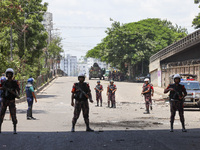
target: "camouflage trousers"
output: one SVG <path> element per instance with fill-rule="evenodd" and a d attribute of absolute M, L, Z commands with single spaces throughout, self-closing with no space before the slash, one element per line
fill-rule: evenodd
<path fill-rule="evenodd" d="M 7 105 L 9 108 L 10 113 L 12 120 L 13 124 L 16 125 L 17 123 L 16 113 L 16 109 L 15 100 L 2 100 L 2 102 L 0 114 L 0 126 L 3 122 L 3 118 L 4 120 L 5 113 L 7 109 Z"/>
<path fill-rule="evenodd" d="M 75 104 L 74 115 L 72 120 L 72 124 L 75 125 L 80 115 L 82 109 L 82 111 L 84 120 L 86 125 L 89 125 L 89 106 L 88 101 L 78 101 L 76 100 Z"/>
<path fill-rule="evenodd" d="M 111 101 L 112 106 L 115 105 L 116 101 L 115 100 L 115 94 L 111 93 L 109 93 L 108 96 L 108 105 Z"/>
<path fill-rule="evenodd" d="M 101 93 L 97 93 L 96 91 L 96 100 L 98 104 L 100 100 L 101 105 L 102 103 L 102 94 Z"/>
<path fill-rule="evenodd" d="M 150 104 L 152 104 L 151 94 L 144 94 L 145 102 L 146 109 L 148 112 Z"/>
<path fill-rule="evenodd" d="M 176 110 L 180 111 L 179 112 L 180 120 L 183 124 L 184 122 L 184 114 L 183 105 L 183 101 L 170 101 L 170 110 L 171 114 L 170 121 L 172 124 L 174 121 L 174 119 L 176 114 Z"/>

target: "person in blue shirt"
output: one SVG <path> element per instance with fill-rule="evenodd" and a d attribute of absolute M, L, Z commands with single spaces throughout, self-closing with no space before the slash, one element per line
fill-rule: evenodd
<path fill-rule="evenodd" d="M 37 101 L 34 91 L 33 84 L 34 80 L 33 78 L 29 78 L 27 81 L 27 84 L 25 88 L 27 101 L 28 105 L 27 114 L 27 120 L 33 120 L 37 119 L 32 116 L 32 110 L 34 98 L 36 103 Z"/>

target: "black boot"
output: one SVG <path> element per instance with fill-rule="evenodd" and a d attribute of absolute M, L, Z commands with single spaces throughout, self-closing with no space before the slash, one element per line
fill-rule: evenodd
<path fill-rule="evenodd" d="M 14 125 L 14 127 L 13 134 L 17 134 L 16 129 L 16 125 Z"/>
<path fill-rule="evenodd" d="M 145 113 L 144 111 L 144 114 L 150 114 L 149 110 L 147 109 Z"/>
<path fill-rule="evenodd" d="M 92 130 L 89 126 L 89 122 L 90 121 L 86 122 L 86 131 L 89 132 L 94 132 L 94 130 Z"/>
<path fill-rule="evenodd" d="M 186 131 L 184 122 L 180 122 L 182 123 L 182 132 L 187 132 L 187 129 Z"/>
<path fill-rule="evenodd" d="M 87 127 L 86 130 L 88 132 L 94 132 L 94 130 L 93 130 L 89 127 Z"/>
<path fill-rule="evenodd" d="M 73 127 L 72 126 L 71 132 L 75 132 L 75 128 Z"/>
<path fill-rule="evenodd" d="M 0 125 L 0 134 L 1 132 L 1 123 Z"/>
<path fill-rule="evenodd" d="M 71 132 L 75 132 L 75 124 L 72 123 L 72 125 Z"/>
<path fill-rule="evenodd" d="M 171 122 L 170 131 L 171 132 L 173 132 L 173 122 Z"/>

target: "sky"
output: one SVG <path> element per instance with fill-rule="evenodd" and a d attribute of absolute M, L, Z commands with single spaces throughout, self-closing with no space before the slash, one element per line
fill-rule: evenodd
<path fill-rule="evenodd" d="M 194 0 L 42 0 L 45 2 L 49 3 L 48 8 L 48 12 L 53 13 L 53 23 L 54 25 L 52 33 L 56 35 L 57 34 L 63 38 L 62 43 L 65 54 L 70 54 L 79 58 L 85 55 L 87 51 L 95 47 L 106 35 L 105 30 L 112 25 L 111 18 L 115 21 L 118 21 L 123 24 L 132 22 L 136 22 L 144 19 L 151 18 L 159 18 L 162 20 L 166 19 L 179 26 L 187 28 L 189 34 L 196 30 L 192 27 L 192 20 L 197 16 L 200 11 L 197 4 L 194 4 Z"/>

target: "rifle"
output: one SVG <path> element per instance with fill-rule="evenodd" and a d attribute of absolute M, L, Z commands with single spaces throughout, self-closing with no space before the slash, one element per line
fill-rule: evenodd
<path fill-rule="evenodd" d="M 9 92 L 14 95 L 15 95 L 18 100 L 20 98 L 18 94 L 13 91 L 12 89 L 8 88 L 7 89 L 4 85 L 3 89 L 7 91 L 5 91 L 5 96 L 8 95 L 8 91 Z"/>
<path fill-rule="evenodd" d="M 88 97 L 90 101 L 92 101 L 91 96 L 90 96 L 83 91 L 78 85 L 77 88 L 81 93 L 82 94 L 84 94 L 87 99 Z M 83 95 L 79 96 L 82 97 L 82 96 Z"/>

